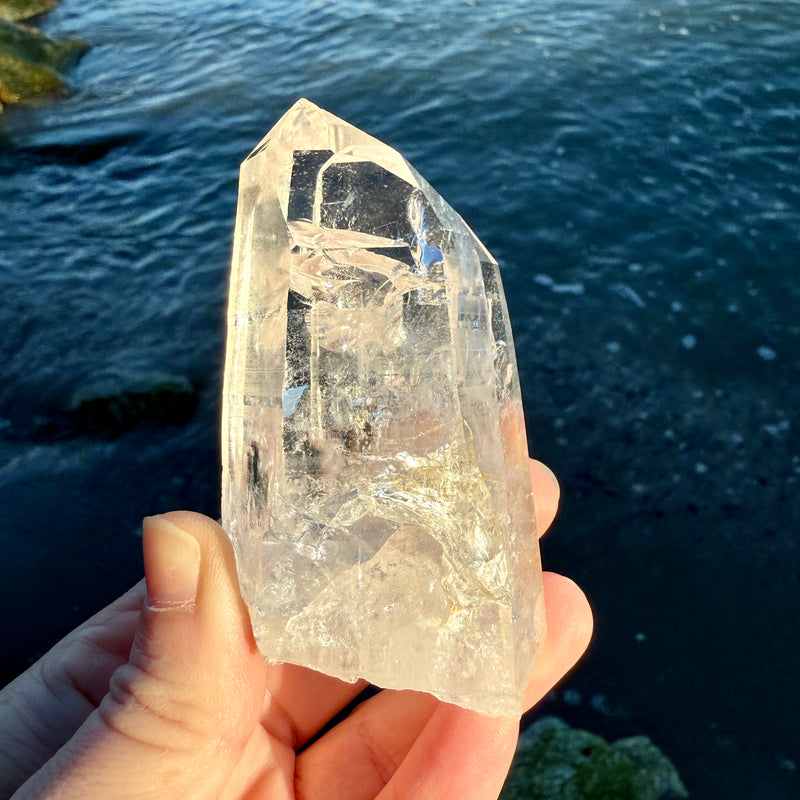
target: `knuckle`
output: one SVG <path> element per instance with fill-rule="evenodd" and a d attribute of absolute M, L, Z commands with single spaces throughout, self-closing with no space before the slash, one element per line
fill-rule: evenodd
<path fill-rule="evenodd" d="M 152 674 L 158 670 L 154 664 L 142 665 L 129 662 L 116 670 L 111 679 L 108 693 L 98 709 L 103 724 L 125 738 L 156 747 L 196 753 L 210 748 L 221 754 L 233 754 L 243 748 L 247 738 L 240 716 L 231 710 L 237 706 L 226 701 L 226 694 L 206 675 L 174 675 Z"/>
<path fill-rule="evenodd" d="M 154 677 L 135 664 L 127 663 L 116 670 L 112 676 L 108 692 L 98 708 L 100 718 L 106 727 L 126 738 L 143 744 L 180 750 L 198 747 L 198 742 L 208 737 L 209 727 L 204 712 L 186 697 L 184 688 L 161 677 Z"/>

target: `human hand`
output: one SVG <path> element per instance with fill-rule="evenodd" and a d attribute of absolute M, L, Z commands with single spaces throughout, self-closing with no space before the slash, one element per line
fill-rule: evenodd
<path fill-rule="evenodd" d="M 517 720 L 485 717 L 419 692 L 384 690 L 359 705 L 348 717 L 306 748 L 324 725 L 363 690 L 365 683 L 349 684 L 296 665 L 267 665 L 258 654 L 245 605 L 239 595 L 232 549 L 222 529 L 208 518 L 184 511 L 144 520 L 145 580 L 76 630 L 0 693 L 0 798 L 66 800 L 188 798 L 243 799 L 410 800 L 490 800 L 498 796 L 513 755 L 518 731 Z M 592 626 L 591 612 L 579 587 L 560 575 L 544 573 L 547 633 L 526 698 L 527 707 L 538 701 L 569 670 L 587 646 Z M 542 464 L 530 462 L 539 532 L 551 524 L 558 506 L 558 486 Z"/>

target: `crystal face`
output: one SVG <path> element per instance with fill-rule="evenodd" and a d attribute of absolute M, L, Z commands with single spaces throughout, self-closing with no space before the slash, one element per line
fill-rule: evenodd
<path fill-rule="evenodd" d="M 223 524 L 234 545 L 242 590 L 262 654 L 270 660 L 297 663 L 349 681 L 364 678 L 382 687 L 427 691 L 446 701 L 492 715 L 518 715 L 543 629 L 543 606 L 522 406 L 510 327 L 497 264 L 461 218 L 395 150 L 302 99 L 288 111 L 242 164 L 231 276 L 223 410 Z"/>

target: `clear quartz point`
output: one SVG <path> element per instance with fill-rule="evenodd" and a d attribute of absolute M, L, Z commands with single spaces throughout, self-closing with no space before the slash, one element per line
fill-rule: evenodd
<path fill-rule="evenodd" d="M 231 276 L 223 405 L 223 524 L 235 548 L 241 586 L 261 652 L 270 660 L 299 664 L 348 681 L 364 678 L 381 687 L 427 691 L 446 701 L 490 715 L 518 715 L 544 628 L 542 589 L 520 391 L 510 326 L 497 264 L 463 220 L 395 150 L 306 100 L 296 102 L 242 164 Z"/>

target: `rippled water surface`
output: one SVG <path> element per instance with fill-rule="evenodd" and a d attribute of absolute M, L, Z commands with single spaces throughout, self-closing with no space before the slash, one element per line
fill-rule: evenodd
<path fill-rule="evenodd" d="M 800 712 L 790 675 L 798 673 L 800 443 L 796 411 L 800 396 L 800 3 L 767 1 L 421 2 L 146 2 L 88 3 L 67 0 L 41 24 L 50 35 L 84 37 L 93 47 L 70 76 L 71 93 L 56 102 L 6 110 L 0 123 L 0 498 L 25 542 L 5 534 L 8 567 L 36 606 L 43 590 L 76 597 L 59 619 L 64 628 L 107 597 L 80 590 L 52 561 L 70 559 L 126 581 L 137 573 L 136 519 L 178 503 L 216 512 L 217 410 L 227 276 L 239 161 L 298 96 L 306 97 L 399 148 L 464 217 L 501 263 L 512 313 L 533 450 L 557 468 L 567 497 L 549 552 L 552 564 L 581 578 L 595 598 L 599 629 L 596 649 L 553 707 L 611 735 L 645 731 L 666 748 L 698 796 L 792 796 L 797 796 L 800 742 L 788 719 Z M 137 430 L 112 440 L 77 434 L 69 421 L 80 398 L 105 386 L 124 388 L 155 374 L 181 377 L 199 388 L 200 405 L 189 426 Z M 56 632 L 41 601 L 39 639 L 19 622 L 19 651 L 31 656 Z M 91 543 L 102 521 L 102 557 Z M 741 712 L 759 694 L 759 712 Z M 100 581 L 109 597 L 118 584 Z"/>

